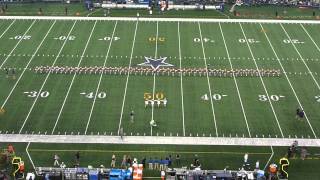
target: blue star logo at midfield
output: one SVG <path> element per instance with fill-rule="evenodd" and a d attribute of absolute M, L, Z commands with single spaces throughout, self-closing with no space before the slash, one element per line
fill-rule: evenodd
<path fill-rule="evenodd" d="M 168 58 L 166 57 L 155 58 L 143 57 L 145 58 L 145 62 L 137 65 L 142 66 L 149 66 L 153 68 L 153 70 L 157 70 L 160 66 L 174 66 L 174 65 L 167 63 L 164 61 Z"/>

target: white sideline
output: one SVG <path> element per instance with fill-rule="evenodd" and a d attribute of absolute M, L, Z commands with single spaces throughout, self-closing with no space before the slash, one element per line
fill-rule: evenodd
<path fill-rule="evenodd" d="M 139 17 L 139 21 L 153 21 L 174 22 L 213 22 L 242 23 L 278 23 L 297 24 L 301 23 L 302 24 L 320 24 L 320 20 L 281 20 L 269 19 L 265 20 L 259 19 L 220 19 L 200 18 L 202 19 L 196 18 L 149 18 Z M 11 20 L 11 19 L 24 20 L 75 20 L 98 21 L 137 21 L 137 17 L 74 17 L 54 16 L 0 16 L 0 19 Z"/>
<path fill-rule="evenodd" d="M 299 146 L 312 147 L 320 147 L 320 139 L 310 139 L 288 138 L 244 138 L 240 137 L 236 138 L 224 137 L 179 137 L 171 136 L 173 137 L 155 136 L 124 136 L 122 140 L 119 136 L 90 135 L 52 135 L 18 134 L 0 134 L 0 142 L 17 142 L 44 143 L 57 143 L 98 144 L 151 144 L 158 145 L 162 144 L 171 145 L 225 145 L 248 146 L 288 146 L 292 145 L 293 141 L 297 139 Z"/>

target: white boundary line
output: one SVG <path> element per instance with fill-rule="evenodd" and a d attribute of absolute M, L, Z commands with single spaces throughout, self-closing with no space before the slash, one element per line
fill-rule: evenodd
<path fill-rule="evenodd" d="M 12 53 L 17 47 L 20 43 L 21 41 L 22 43 L 23 38 L 20 38 L 20 39 L 16 44 L 9 54 L 7 56 L 0 66 L 0 70 L 6 62 L 11 56 Z M 27 34 L 36 21 L 37 20 L 34 20 L 29 27 L 24 33 L 22 36 L 23 37 Z"/>
<path fill-rule="evenodd" d="M 128 84 L 130 73 L 127 74 L 127 75 L 125 87 L 123 99 L 121 111 L 118 130 L 118 134 L 119 136 L 119 132 L 122 124 L 123 113 L 126 97 L 127 90 Z M 133 38 L 131 51 L 129 63 L 129 70 L 130 72 L 133 56 L 134 48 L 136 37 L 138 25 L 139 21 L 136 20 L 136 24 L 135 29 L 134 36 Z"/>
<path fill-rule="evenodd" d="M 59 121 L 63 110 L 68 97 L 71 89 L 72 87 L 77 74 L 77 73 L 76 71 L 73 77 L 69 86 L 68 90 L 61 107 L 58 115 L 53 129 L 52 130 L 51 134 L 53 134 Z M 92 36 L 94 30 L 97 22 L 96 20 L 95 22 L 92 29 L 91 30 L 91 31 L 85 46 L 80 59 L 78 63 L 77 67 L 79 67 L 84 57 L 84 55 L 86 51 Z"/>
<path fill-rule="evenodd" d="M 31 164 L 34 170 L 36 169 L 33 161 L 30 155 L 28 150 L 31 143 L 32 142 L 28 142 L 28 143 L 25 150 Z"/>
<path fill-rule="evenodd" d="M 251 134 L 247 119 L 245 109 L 244 111 L 244 107 L 242 101 L 242 100 L 238 86 L 238 84 L 235 76 L 233 72 L 233 78 L 237 92 L 239 99 L 242 110 L 243 115 L 244 117 L 248 132 L 250 138 L 251 136 Z M 233 69 L 233 67 L 229 53 L 229 52 L 225 39 L 222 28 L 220 22 L 219 25 L 220 30 L 223 40 L 227 55 L 231 69 Z"/>
<path fill-rule="evenodd" d="M 15 18 L 15 20 L 11 22 L 11 23 L 0 36 L 0 40 L 3 36 L 10 28 L 14 23 L 16 20 Z"/>
<path fill-rule="evenodd" d="M 286 72 L 283 65 L 282 64 L 282 63 L 279 58 L 278 55 L 275 50 L 267 34 L 264 31 L 264 34 L 276 58 L 283 72 Z M 296 98 L 300 108 L 303 109 L 303 107 L 296 93 L 296 92 L 293 87 L 290 80 L 287 75 L 287 73 L 283 73 L 285 76 L 290 86 L 293 93 Z M 308 124 L 312 131 L 315 138 L 317 138 L 317 137 L 311 125 L 306 112 L 305 113 L 305 117 L 308 123 Z M 260 26 L 263 29 L 264 28 L 261 23 Z"/>
<path fill-rule="evenodd" d="M 277 115 L 275 111 L 272 103 L 267 89 L 264 82 L 260 72 L 259 66 L 258 66 L 254 56 L 251 48 L 248 41 L 245 33 L 241 24 L 242 23 L 239 23 L 241 30 L 246 41 L 246 43 L 252 57 L 252 59 L 255 65 L 257 70 L 258 70 L 259 77 L 262 84 L 265 92 L 267 96 L 267 98 L 273 113 L 275 118 L 281 134 L 282 138 L 284 138 L 284 135 L 278 119 Z"/>
<path fill-rule="evenodd" d="M 100 88 L 101 83 L 103 75 L 103 73 L 101 73 L 98 83 L 95 94 L 93 102 L 91 108 L 89 116 L 86 127 L 84 135 L 85 134 L 87 134 L 87 132 L 91 119 L 92 114 L 95 104 L 98 92 Z M 103 67 L 105 67 L 109 56 L 109 54 L 113 40 L 114 36 L 118 21 L 116 21 L 114 27 L 111 38 L 107 52 L 107 54 L 104 62 Z"/>
<path fill-rule="evenodd" d="M 283 26 L 281 23 L 280 25 L 282 28 L 286 35 L 289 39 L 295 50 L 298 54 L 303 63 L 307 69 L 312 78 L 314 82 L 320 91 L 320 87 L 317 81 L 313 75 L 313 74 L 309 68 L 309 67 L 306 63 L 304 59 L 299 51 L 295 45 L 292 41 L 291 38 L 284 27 Z"/>
<path fill-rule="evenodd" d="M 158 39 L 159 23 L 157 20 L 157 22 L 156 26 L 157 24 L 156 36 L 156 40 L 155 53 L 154 57 L 155 59 L 157 58 L 158 48 Z M 156 76 L 156 73 L 154 73 L 153 80 L 153 94 L 152 99 L 154 102 L 155 92 Z M 152 107 L 151 118 L 151 120 L 154 120 L 154 104 Z M 150 124 L 151 133 L 151 137 L 152 135 L 153 127 Z"/>
<path fill-rule="evenodd" d="M 14 134 L 0 134 L 0 142 L 20 142 L 27 143 L 25 142 L 38 143 L 50 143 L 87 144 L 136 144 L 141 145 L 145 144 L 168 145 L 225 145 L 254 146 L 282 146 L 286 147 L 291 146 L 296 139 L 299 143 L 299 146 L 314 147 L 320 147 L 320 139 L 279 138 L 250 138 L 236 137 L 232 138 L 228 137 L 179 137 L 171 136 L 173 137 L 153 136 L 127 136 L 123 139 L 120 139 L 119 136 L 90 135 L 48 135 Z"/>
<path fill-rule="evenodd" d="M 140 16 L 139 21 L 149 21 L 170 22 L 220 22 L 235 23 L 239 22 L 248 23 L 280 23 L 295 24 L 299 23 L 308 24 L 320 24 L 320 21 L 316 20 L 274 20 L 268 19 L 264 20 L 258 19 L 221 19 L 199 18 L 147 18 L 141 17 Z M 102 21 L 137 21 L 137 17 L 76 17 L 54 16 L 0 16 L 0 19 L 22 19 L 20 20 L 27 19 L 35 20 L 33 19 L 42 20 L 78 20 L 97 21 L 95 20 Z"/>
<path fill-rule="evenodd" d="M 22 131 L 25 125 L 25 124 L 31 113 L 33 108 L 39 97 L 40 93 L 38 93 L 28 113 L 28 114 L 25 119 L 19 131 L 19 133 L 20 135 Z M 67 36 L 67 37 L 59 51 L 51 67 L 53 67 L 55 64 L 66 43 L 68 38 L 70 35 L 77 21 L 75 21 Z M 46 77 L 40 88 L 38 92 L 41 92 L 43 88 L 46 83 L 47 79 L 48 79 L 51 72 L 49 72 Z"/>
<path fill-rule="evenodd" d="M 184 103 L 183 84 L 182 72 L 180 72 L 180 77 L 181 93 L 181 98 L 182 108 L 182 112 L 183 128 L 183 136 L 185 136 L 185 123 L 184 108 Z M 180 22 L 178 22 L 178 34 L 179 50 L 179 66 L 181 70 L 182 68 L 182 62 L 181 49 L 180 34 Z"/>
<path fill-rule="evenodd" d="M 46 39 L 48 35 L 51 31 L 51 30 L 55 24 L 56 23 L 56 19 L 52 24 L 42 40 L 29 60 L 26 66 L 22 72 L 18 79 L 11 90 L 9 94 L 3 103 L 1 107 L 1 109 L 4 107 L 8 100 L 11 96 L 16 87 L 20 81 L 25 72 L 29 66 L 29 65 L 36 55 L 38 51 L 42 45 L 43 43 Z"/>
<path fill-rule="evenodd" d="M 203 57 L 205 65 L 206 71 L 207 80 L 209 92 L 211 105 L 212 113 L 214 121 L 216 137 L 218 137 L 217 123 L 216 120 L 215 112 L 213 104 L 211 86 L 208 73 L 208 68 L 206 58 L 204 45 L 203 43 L 203 39 L 201 29 L 200 23 L 198 22 L 199 33 L 201 41 Z"/>
<path fill-rule="evenodd" d="M 270 146 L 272 154 L 271 152 L 271 154 L 267 162 L 264 167 L 264 169 L 265 171 L 267 167 L 271 160 L 274 155 L 274 151 L 272 146 Z"/>

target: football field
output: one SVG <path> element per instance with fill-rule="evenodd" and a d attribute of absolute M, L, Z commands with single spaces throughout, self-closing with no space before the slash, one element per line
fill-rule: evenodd
<path fill-rule="evenodd" d="M 141 19 L 137 20 L 53 20 L 24 20 L 14 18 L 0 20 L 0 77 L 1 133 L 25 134 L 70 135 L 118 135 L 121 128 L 126 136 L 177 136 L 234 137 L 317 138 L 320 133 L 320 60 L 320 35 L 320 24 L 305 23 L 301 21 L 265 23 L 256 22 L 208 22 L 162 21 Z M 301 121 L 295 117 L 297 108 L 304 110 L 304 117 Z M 150 126 L 151 119 L 155 121 L 157 126 Z M 275 70 L 281 74 L 274 75 Z M 133 120 L 130 114 L 133 110 Z"/>

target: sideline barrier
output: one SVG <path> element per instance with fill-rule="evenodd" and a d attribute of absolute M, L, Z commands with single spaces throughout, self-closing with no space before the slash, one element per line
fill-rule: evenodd
<path fill-rule="evenodd" d="M 274 20 L 269 19 L 265 20 L 261 19 L 209 19 L 201 18 L 203 19 L 195 18 L 152 18 L 138 17 L 140 18 L 134 17 L 75 17 L 53 16 L 0 16 L 0 20 L 9 20 L 13 19 L 20 20 L 69 20 L 90 21 L 96 21 L 94 20 L 103 21 L 137 21 L 138 18 L 140 22 L 141 21 L 149 21 L 170 22 L 207 22 L 220 23 L 218 22 L 225 23 L 275 23 L 296 24 L 300 23 L 305 24 L 320 24 L 320 20 Z"/>
<path fill-rule="evenodd" d="M 299 142 L 299 146 L 310 147 L 320 147 L 320 139 L 284 138 L 254 138 L 232 137 L 182 137 L 149 136 L 124 136 L 122 140 L 119 136 L 95 135 L 56 135 L 14 134 L 0 134 L 0 142 L 8 142 L 12 143 L 14 142 L 47 143 L 75 143 L 82 144 L 80 143 L 93 144 L 151 144 L 158 145 L 163 144 L 170 145 L 227 145 L 250 146 L 283 146 L 287 147 L 292 145 L 293 141 L 297 140 Z"/>

